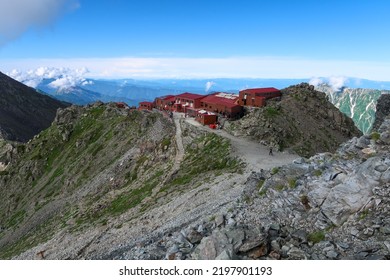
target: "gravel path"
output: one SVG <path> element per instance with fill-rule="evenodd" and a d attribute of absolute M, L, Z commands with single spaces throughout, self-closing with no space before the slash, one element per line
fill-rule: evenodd
<path fill-rule="evenodd" d="M 230 140 L 233 150 L 236 156 L 240 157 L 243 161 L 247 163 L 247 172 L 256 171 L 263 169 L 269 169 L 278 166 L 280 166 L 291 163 L 295 159 L 299 157 L 299 156 L 290 153 L 273 151 L 273 155 L 269 155 L 269 148 L 259 143 L 245 138 L 233 136 L 224 130 L 218 129 L 211 129 L 207 126 L 203 126 L 192 118 L 185 118 L 186 122 L 206 131 L 214 133 Z"/>
<path fill-rule="evenodd" d="M 230 140 L 234 154 L 243 160 L 247 165 L 243 174 L 223 174 L 185 193 L 177 194 L 164 204 L 148 211 L 136 219 L 128 221 L 125 214 L 118 220 L 122 220 L 122 226 L 119 228 L 108 226 L 95 227 L 83 232 L 69 233 L 65 231 L 59 232 L 50 240 L 33 248 L 22 254 L 17 258 L 24 259 L 33 259 L 37 257 L 36 253 L 45 249 L 46 259 L 117 259 L 136 259 L 141 255 L 142 245 L 157 242 L 162 236 L 189 226 L 193 226 L 208 220 L 212 216 L 225 213 L 230 209 L 235 207 L 238 199 L 242 193 L 242 187 L 247 179 L 251 172 L 291 163 L 297 156 L 292 154 L 275 152 L 273 156 L 269 156 L 269 149 L 263 145 L 247 139 L 235 137 L 222 130 L 213 130 L 198 123 L 193 118 L 186 118 L 185 121 L 203 130 L 214 133 Z M 180 164 L 184 156 L 184 152 L 180 122 L 181 114 L 174 114 L 174 121 L 176 128 L 176 136 L 177 153 L 175 158 L 173 170 L 180 168 Z"/>

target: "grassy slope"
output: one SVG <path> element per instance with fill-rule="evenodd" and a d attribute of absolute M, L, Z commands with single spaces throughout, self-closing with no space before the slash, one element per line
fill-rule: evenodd
<path fill-rule="evenodd" d="M 119 218 L 125 215 L 126 219 L 133 219 L 149 209 L 174 197 L 175 193 L 185 192 L 206 179 L 224 172 L 234 172 L 240 169 L 240 162 L 230 157 L 228 142 L 213 134 L 208 134 L 195 137 L 188 147 L 180 170 L 170 177 L 166 177 L 172 167 L 175 151 L 174 126 L 171 122 L 158 113 L 137 112 L 125 113 L 111 106 L 101 105 L 80 110 L 66 109 L 73 114 L 72 120 L 61 124 L 57 122 L 29 143 L 20 147 L 20 158 L 5 173 L 0 175 L 0 223 L 5 229 L 0 234 L 0 259 L 9 258 L 53 237 L 56 232 L 64 230 L 70 232 L 86 230 L 90 227 L 111 226 L 120 226 Z"/>

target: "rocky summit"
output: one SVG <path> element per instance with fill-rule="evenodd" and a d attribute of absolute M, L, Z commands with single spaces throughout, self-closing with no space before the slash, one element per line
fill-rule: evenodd
<path fill-rule="evenodd" d="M 313 156 L 315 153 L 335 151 L 340 144 L 354 136 L 360 136 L 361 133 L 352 120 L 337 109 L 333 104 L 329 102 L 324 92 L 315 91 L 314 86 L 305 83 L 283 89 L 281 101 L 268 102 L 267 106 L 260 108 L 252 108 L 242 119 L 227 124 L 227 130 L 233 134 L 239 136 L 248 136 L 264 144 L 279 150 L 290 150 L 302 156 L 307 157 Z"/>
<path fill-rule="evenodd" d="M 0 259 L 181 259 L 240 259 L 244 260 L 261 259 L 390 259 L 390 221 L 388 215 L 390 208 L 390 117 L 386 117 L 374 133 L 361 136 L 347 117 L 334 113 L 324 97 L 305 84 L 287 89 L 286 95 L 280 102 L 269 103 L 263 110 L 270 129 L 275 128 L 273 120 L 288 111 L 284 104 L 292 104 L 298 108 L 290 111 L 305 110 L 307 120 L 329 120 L 330 129 L 349 139 L 330 152 L 317 153 L 310 157 L 301 157 L 294 153 L 275 150 L 273 155 L 268 155 L 269 147 L 260 144 L 254 135 L 244 137 L 225 125 L 233 135 L 224 130 L 213 130 L 175 113 L 172 118 L 162 112 L 130 110 L 113 103 L 104 104 L 99 102 L 86 106 L 72 106 L 59 110 L 51 126 L 26 143 L 0 142 Z M 323 126 L 316 130 L 314 125 L 311 129 L 313 135 L 323 135 Z"/>
<path fill-rule="evenodd" d="M 52 98 L 46 95 L 38 93 L 37 91 L 11 78 L 0 72 L 0 138 L 13 141 L 26 142 L 43 130 L 49 127 L 54 119 L 57 109 L 66 107 L 70 105 Z"/>
<path fill-rule="evenodd" d="M 378 102 L 376 108 L 375 116 L 375 120 L 372 127 L 373 128 L 373 132 L 377 131 L 379 127 L 380 127 L 384 120 L 389 114 L 390 116 L 390 94 L 383 94 L 379 97 Z"/>

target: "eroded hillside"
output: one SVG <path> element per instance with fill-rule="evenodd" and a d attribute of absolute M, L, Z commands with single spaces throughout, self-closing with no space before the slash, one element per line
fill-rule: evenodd
<path fill-rule="evenodd" d="M 186 145 L 186 152 L 181 160 L 176 157 L 177 153 L 175 126 L 172 120 L 160 113 L 133 111 L 117 108 L 115 104 L 96 103 L 86 107 L 71 106 L 59 112 L 52 126 L 25 145 L 7 146 L 13 156 L 8 159 L 8 167 L 0 172 L 0 223 L 1 227 L 0 238 L 1 258 L 9 258 L 50 239 L 59 232 L 76 233 L 84 232 L 91 228 L 107 229 L 113 227 L 120 227 L 124 220 L 132 220 L 160 204 L 165 204 L 174 194 L 185 192 L 213 176 L 240 169 L 239 161 L 230 157 L 228 142 L 213 134 L 204 133 L 191 135 L 189 131 L 183 131 L 183 140 Z"/>
<path fill-rule="evenodd" d="M 258 141 L 280 150 L 291 150 L 302 156 L 308 157 L 320 152 L 324 152 L 335 151 L 340 144 L 354 136 L 360 136 L 361 132 L 356 127 L 351 119 L 343 114 L 333 105 L 328 101 L 324 93 L 314 90 L 313 86 L 304 83 L 299 85 L 289 87 L 283 90 L 283 96 L 281 101 L 269 101 L 266 107 L 258 108 L 254 108 L 244 117 L 240 120 L 232 122 L 227 128 L 232 134 L 237 135 L 248 136 Z"/>

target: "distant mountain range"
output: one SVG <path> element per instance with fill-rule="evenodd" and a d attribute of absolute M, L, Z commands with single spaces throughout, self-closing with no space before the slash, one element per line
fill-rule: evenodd
<path fill-rule="evenodd" d="M 377 101 L 379 97 L 383 94 L 390 94 L 389 90 L 364 89 L 360 88 L 353 89 L 344 87 L 340 89 L 334 89 L 327 84 L 321 84 L 316 87 L 317 90 L 321 91 L 326 93 L 330 101 L 342 112 L 353 119 L 357 127 L 365 134 L 369 132 L 375 119 L 375 114 Z"/>
<path fill-rule="evenodd" d="M 156 97 L 171 94 L 178 94 L 184 92 L 191 92 L 201 94 L 207 94 L 211 92 L 221 91 L 237 93 L 242 89 L 260 87 L 273 87 L 281 89 L 304 82 L 307 82 L 315 86 L 317 90 L 325 92 L 332 103 L 348 116 L 352 118 L 359 129 L 365 133 L 370 131 L 374 118 L 376 102 L 381 94 L 390 93 L 390 82 L 374 81 L 362 79 L 340 77 L 301 79 L 231 79 L 227 78 L 213 79 L 164 79 L 142 80 L 129 79 L 109 80 L 101 80 L 85 78 L 83 76 L 87 71 L 83 69 L 76 70 L 62 69 L 41 68 L 34 71 L 25 72 L 14 71 L 9 75 L 17 80 L 35 88 L 42 93 L 46 93 L 60 100 L 80 105 L 84 105 L 99 100 L 104 102 L 115 101 L 122 101 L 131 106 L 137 106 L 140 101 L 153 101 Z"/>
<path fill-rule="evenodd" d="M 48 94 L 58 99 L 80 105 L 84 105 L 99 100 L 104 102 L 115 101 L 122 101 L 132 105 L 137 105 L 142 101 L 152 101 L 157 97 L 169 94 L 178 94 L 184 92 L 189 92 L 201 94 L 205 94 L 217 91 L 222 91 L 238 93 L 240 89 L 255 87 L 267 87 L 271 86 L 281 88 L 304 81 L 302 80 L 281 80 L 259 79 L 243 79 L 185 80 L 174 79 L 154 80 L 149 81 L 128 79 L 116 80 L 103 80 L 87 79 L 76 85 L 72 85 L 68 87 L 63 87 L 57 88 L 53 86 L 54 79 L 42 79 L 34 88 Z"/>

